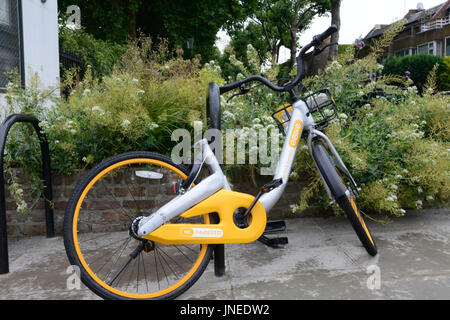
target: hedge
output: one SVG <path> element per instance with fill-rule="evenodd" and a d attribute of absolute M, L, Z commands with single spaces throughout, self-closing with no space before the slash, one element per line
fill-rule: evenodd
<path fill-rule="evenodd" d="M 443 63 L 447 60 L 438 56 L 426 55 L 415 55 L 413 56 L 397 57 L 391 56 L 386 59 L 384 63 L 383 75 L 393 74 L 408 77 L 413 81 L 417 88 L 421 91 L 426 82 L 428 76 L 433 67 L 437 64 L 439 65 L 437 72 L 438 86 L 439 90 L 448 90 L 450 87 L 450 83 L 448 77 L 443 77 L 442 74 L 449 74 L 450 63 Z"/>

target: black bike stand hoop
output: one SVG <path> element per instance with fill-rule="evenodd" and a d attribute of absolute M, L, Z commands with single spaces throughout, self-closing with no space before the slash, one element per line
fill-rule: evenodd
<path fill-rule="evenodd" d="M 41 132 L 38 119 L 32 115 L 26 114 L 14 114 L 9 116 L 8 116 L 0 127 L 0 274 L 4 274 L 9 273 L 9 263 L 8 254 L 7 233 L 5 191 L 4 170 L 3 166 L 5 145 L 10 128 L 17 122 L 26 122 L 32 124 L 39 138 L 42 156 L 43 174 L 45 190 L 44 191 L 45 212 L 46 220 L 46 234 L 47 238 L 54 237 L 54 227 L 53 210 L 50 205 L 52 198 L 52 194 L 51 171 L 49 149 L 47 139 Z"/>

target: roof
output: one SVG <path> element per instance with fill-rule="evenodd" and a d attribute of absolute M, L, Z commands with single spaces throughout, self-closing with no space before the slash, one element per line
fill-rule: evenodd
<path fill-rule="evenodd" d="M 446 5 L 450 2 L 449 0 L 445 2 L 429 9 L 419 11 L 410 15 L 410 16 L 405 19 L 407 20 L 406 24 L 410 24 L 419 21 L 423 17 L 435 18 L 435 15 Z"/>
<path fill-rule="evenodd" d="M 382 34 L 389 26 L 390 25 L 377 25 L 363 38 L 366 39 L 373 38 L 378 36 Z"/>
<path fill-rule="evenodd" d="M 406 25 L 414 23 L 420 21 L 424 17 L 428 17 L 429 21 L 430 20 L 437 18 L 443 13 L 444 13 L 447 8 L 450 8 L 450 0 L 428 9 L 424 10 L 411 10 L 405 15 L 404 19 L 406 19 Z M 376 25 L 363 39 L 368 39 L 376 37 L 381 35 L 390 25 Z"/>

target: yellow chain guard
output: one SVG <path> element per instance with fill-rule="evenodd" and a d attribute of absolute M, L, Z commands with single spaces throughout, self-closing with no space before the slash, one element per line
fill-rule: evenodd
<path fill-rule="evenodd" d="M 246 194 L 222 189 L 206 199 L 202 201 L 181 215 L 184 218 L 189 218 L 214 212 L 217 212 L 221 221 L 217 224 L 165 224 L 143 238 L 153 241 L 165 244 L 212 244 L 235 243 L 247 243 L 255 241 L 261 236 L 265 229 L 267 220 L 265 209 L 260 202 L 256 203 L 252 210 L 249 226 L 245 228 L 238 228 L 233 221 L 233 215 L 236 209 L 241 207 L 248 208 L 254 199 L 254 196 Z"/>

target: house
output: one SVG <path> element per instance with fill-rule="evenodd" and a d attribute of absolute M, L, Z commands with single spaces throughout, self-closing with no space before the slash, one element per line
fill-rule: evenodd
<path fill-rule="evenodd" d="M 445 57 L 450 55 L 450 0 L 449 0 L 429 9 L 424 9 L 422 3 L 418 4 L 416 9 L 412 9 L 407 12 L 403 19 L 406 21 L 404 30 L 396 36 L 389 48 L 385 52 L 385 56 L 391 55 L 402 56 L 421 54 L 427 54 Z M 390 25 L 377 25 L 365 36 L 364 41 L 368 43 L 380 37 Z"/>
<path fill-rule="evenodd" d="M 30 82 L 31 75 L 37 73 L 43 86 L 46 87 L 55 87 L 59 82 L 58 13 L 56 0 L 0 0 L 0 106 L 1 104 L 1 97 L 5 90 L 8 80 L 6 73 L 16 69 L 21 77 L 22 84 L 25 86 Z"/>

